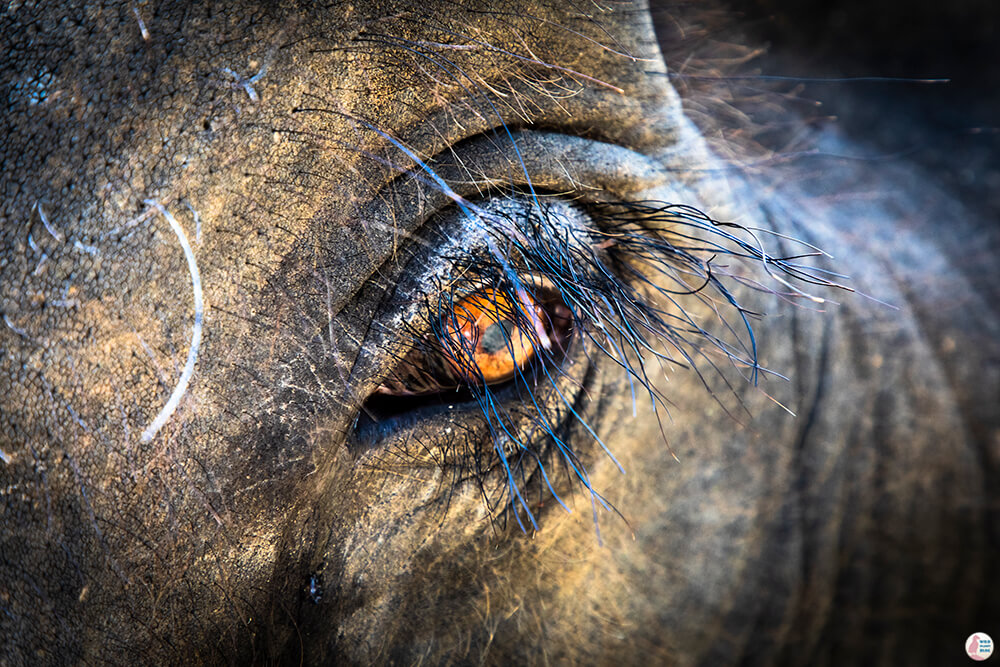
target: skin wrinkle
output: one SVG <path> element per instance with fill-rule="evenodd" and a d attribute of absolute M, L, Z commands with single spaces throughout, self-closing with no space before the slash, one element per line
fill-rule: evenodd
<path fill-rule="evenodd" d="M 375 2 L 331 5 L 12 4 L 0 19 L 6 100 L 0 216 L 0 459 L 0 664 L 141 663 L 615 662 L 836 664 L 950 657 L 951 637 L 994 609 L 973 599 L 988 575 L 989 485 L 971 433 L 989 432 L 990 375 L 973 398 L 968 369 L 990 356 L 996 309 L 980 302 L 952 331 L 936 320 L 931 290 L 901 300 L 920 265 L 949 278 L 953 294 L 973 293 L 927 235 L 899 234 L 912 253 L 893 278 L 871 259 L 898 234 L 886 201 L 825 204 L 796 171 L 742 174 L 716 159 L 668 80 L 645 7 L 538 4 Z M 757 323 L 763 365 L 796 375 L 794 385 L 765 375 L 756 389 L 728 368 L 719 373 L 652 367 L 670 399 L 664 447 L 649 400 L 635 403 L 623 374 L 599 365 L 575 403 L 629 474 L 594 447 L 579 447 L 589 479 L 628 520 L 602 512 L 598 549 L 590 497 L 562 469 L 553 482 L 572 513 L 542 494 L 537 535 L 524 536 L 459 465 L 448 466 L 427 439 L 361 455 L 351 439 L 358 406 L 394 362 L 390 333 L 377 327 L 413 253 L 450 199 L 414 156 L 462 198 L 501 200 L 508 185 L 574 200 L 656 200 L 694 205 L 717 217 L 804 235 L 846 264 L 862 291 L 904 305 L 902 315 L 857 298 L 822 313 L 796 310 L 775 296 L 737 289 L 742 306 L 766 316 Z M 195 235 L 206 308 L 201 348 L 191 340 L 193 263 L 144 202 L 153 199 Z M 895 183 L 876 169 L 819 169 L 831 191 Z M 176 413 L 150 443 L 143 436 L 197 352 L 197 365 Z M 806 432 L 771 399 L 795 408 L 820 385 L 829 388 Z M 725 125 L 718 106 L 693 93 L 684 100 L 692 117 Z M 713 304 L 677 297 L 694 322 L 716 322 Z M 968 356 L 957 362 L 937 352 L 940 330 L 953 337 Z M 570 442 L 592 443 L 584 423 L 569 421 Z M 816 366 L 811 349 L 828 341 L 831 364 Z M 455 424 L 467 442 L 478 442 L 471 424 Z M 927 179 L 905 174 L 909 190 L 922 190 Z"/>

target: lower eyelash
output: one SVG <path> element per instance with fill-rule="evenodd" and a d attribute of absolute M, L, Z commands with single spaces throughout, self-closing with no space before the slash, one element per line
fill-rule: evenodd
<path fill-rule="evenodd" d="M 658 366 L 675 365 L 692 369 L 709 388 L 698 364 L 720 370 L 710 351 L 742 370 L 747 380 L 756 385 L 760 372 L 751 320 L 759 316 L 740 307 L 730 287 L 734 284 L 769 291 L 791 299 L 814 298 L 791 283 L 841 288 L 821 270 L 801 264 L 800 259 L 821 254 L 809 245 L 800 256 L 771 256 L 754 232 L 738 225 L 716 221 L 693 207 L 662 202 L 610 202 L 587 206 L 587 225 L 569 224 L 566 211 L 572 207 L 564 201 L 548 202 L 533 197 L 529 213 L 521 219 L 485 218 L 488 251 L 458 250 L 448 259 L 461 277 L 461 289 L 444 287 L 427 304 L 425 322 L 411 331 L 416 344 L 425 344 L 427 331 L 441 349 L 448 349 L 443 313 L 451 312 L 462 295 L 481 289 L 512 302 L 522 298 L 529 280 L 543 282 L 561 298 L 572 318 L 578 352 L 594 366 L 607 358 L 622 370 L 629 383 L 633 405 L 641 394 L 647 397 L 658 420 L 668 400 L 650 379 L 647 365 L 654 360 Z M 561 387 L 568 376 L 556 357 L 537 337 L 533 340 L 540 362 L 527 371 L 519 370 L 515 381 L 521 399 L 510 409 L 494 387 L 469 385 L 468 392 L 482 412 L 490 435 L 490 448 L 471 446 L 465 464 L 477 479 L 490 506 L 506 506 L 522 530 L 537 529 L 537 522 L 527 495 L 533 479 L 541 498 L 546 492 L 565 507 L 546 463 L 555 462 L 590 493 L 596 526 L 599 507 L 615 510 L 592 486 L 586 466 L 565 435 L 576 423 L 620 467 L 614 456 Z M 710 304 L 722 324 L 722 334 L 711 333 L 688 316 L 683 302 L 692 298 Z M 718 262 L 719 258 L 758 266 L 786 289 L 778 293 Z M 542 391 L 565 419 L 555 424 L 539 399 Z M 491 471 L 501 469 L 500 490 L 486 491 Z"/>

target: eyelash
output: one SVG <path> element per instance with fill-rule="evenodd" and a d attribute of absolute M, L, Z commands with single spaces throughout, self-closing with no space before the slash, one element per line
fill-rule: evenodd
<path fill-rule="evenodd" d="M 466 294 L 484 290 L 511 304 L 523 299 L 527 280 L 543 283 L 569 310 L 575 344 L 590 362 L 608 356 L 625 374 L 636 402 L 637 389 L 649 397 L 655 415 L 667 400 L 649 379 L 646 363 L 688 366 L 701 376 L 700 362 L 719 370 L 705 348 L 712 347 L 735 365 L 748 370 L 747 380 L 756 385 L 760 372 L 751 322 L 753 314 L 742 309 L 727 285 L 727 281 L 746 284 L 734 273 L 713 270 L 713 261 L 720 256 L 760 265 L 772 276 L 778 273 L 801 283 L 838 287 L 819 270 L 798 264 L 799 258 L 818 254 L 811 249 L 795 257 L 769 256 L 753 233 L 735 224 L 718 222 L 694 208 L 663 202 L 613 202 L 587 205 L 588 225 L 573 226 L 559 213 L 570 205 L 562 200 L 548 201 L 531 194 L 529 215 L 516 221 L 488 217 L 478 225 L 486 234 L 485 251 L 462 250 L 447 258 L 462 278 L 459 285 L 444 286 L 426 302 L 424 321 L 406 331 L 416 349 L 431 344 L 439 350 L 448 348 L 447 316 Z M 534 422 L 526 438 L 495 388 L 487 384 L 469 384 L 464 388 L 481 409 L 493 444 L 489 451 L 473 446 L 467 467 L 473 470 L 494 515 L 497 507 L 507 507 L 522 530 L 538 527 L 526 491 L 532 469 L 538 473 L 539 487 L 565 507 L 546 468 L 550 453 L 593 496 L 595 526 L 598 506 L 615 511 L 592 486 L 584 463 L 565 438 L 566 427 L 554 424 L 536 398 L 541 390 L 550 386 L 555 404 L 585 429 L 613 461 L 614 456 L 557 385 L 563 375 L 558 356 L 538 344 L 539 361 L 528 373 L 518 369 L 517 384 L 523 389 L 521 405 L 528 409 Z M 688 318 L 681 299 L 710 300 L 731 340 L 724 340 Z M 503 478 L 499 495 L 487 490 L 489 471 L 500 466 Z M 738 328 L 727 321 L 722 309 L 727 308 L 740 320 Z M 793 286 L 785 297 L 810 297 Z M 776 277 L 787 289 L 790 283 Z"/>

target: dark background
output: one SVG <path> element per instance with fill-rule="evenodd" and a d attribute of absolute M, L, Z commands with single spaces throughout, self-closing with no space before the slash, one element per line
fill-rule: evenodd
<path fill-rule="evenodd" d="M 877 76 L 951 79 L 947 84 L 857 82 L 838 84 L 804 84 L 802 95 L 822 102 L 823 113 L 834 115 L 839 128 L 855 140 L 868 145 L 877 153 L 900 154 L 928 169 L 961 200 L 975 203 L 988 226 L 1000 226 L 1000 2 L 981 0 L 728 0 L 727 5 L 741 17 L 741 26 L 749 39 L 769 46 L 768 53 L 756 62 L 761 74 L 824 77 L 856 77 Z"/>
<path fill-rule="evenodd" d="M 881 0 L 730 0 L 728 4 L 735 10 L 742 12 L 758 37 L 770 40 L 777 46 L 812 53 L 803 60 L 806 66 L 819 66 L 826 62 L 863 70 L 875 64 L 887 74 L 906 76 L 939 76 L 957 73 L 955 67 L 979 63 L 979 70 L 997 80 L 997 28 L 1000 11 L 995 0 L 914 0 L 905 2 Z M 956 79 L 963 85 L 972 85 L 976 77 L 970 72 Z"/>

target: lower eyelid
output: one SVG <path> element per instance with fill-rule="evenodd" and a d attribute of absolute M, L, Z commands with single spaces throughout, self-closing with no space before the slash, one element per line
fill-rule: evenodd
<path fill-rule="evenodd" d="M 489 452 L 501 444 L 497 437 L 508 441 L 507 455 L 512 455 L 515 451 L 541 453 L 549 447 L 545 442 L 551 429 L 560 430 L 580 414 L 582 397 L 590 395 L 588 388 L 593 366 L 583 354 L 558 372 L 527 374 L 527 379 L 537 381 L 537 386 L 530 387 L 521 382 L 510 382 L 490 391 L 490 404 L 516 423 L 525 423 L 525 431 L 509 434 L 518 439 L 513 440 L 485 415 L 481 403 L 467 393 L 439 395 L 432 404 L 427 402 L 379 421 L 362 411 L 353 430 L 353 444 L 349 447 L 361 457 L 358 464 L 384 466 L 386 459 L 380 452 L 392 451 L 393 460 L 402 465 L 428 465 L 434 467 L 446 465 L 472 466 L 482 474 L 500 464 Z M 571 401 L 572 409 L 564 405 L 565 400 Z"/>
<path fill-rule="evenodd" d="M 662 160 L 623 146 L 578 136 L 568 131 L 522 129 L 510 131 L 510 142 L 498 143 L 490 130 L 447 147 L 426 162 L 434 165 L 433 171 L 461 197 L 476 198 L 490 192 L 522 188 L 534 192 L 565 193 L 568 198 L 585 202 L 593 200 L 624 200 L 666 185 L 678 193 L 687 193 L 686 188 L 675 172 L 665 169 Z M 386 267 L 397 261 L 401 240 L 424 246 L 423 228 L 443 210 L 455 204 L 452 197 L 407 171 L 386 185 L 362 207 L 348 213 L 357 224 L 336 225 L 335 230 L 368 229 L 373 222 L 382 235 L 372 252 L 372 264 L 363 272 L 362 281 L 380 273 L 392 274 Z M 519 163 L 512 169 L 510 143 L 517 144 Z M 357 292 L 357 286 L 343 290 L 345 300 Z M 353 236 L 343 242 L 357 243 Z M 339 309 L 344 304 L 335 302 L 334 308 Z M 474 180 L 469 178 L 470 173 L 478 174 Z M 678 195 L 677 199 L 692 199 Z"/>

